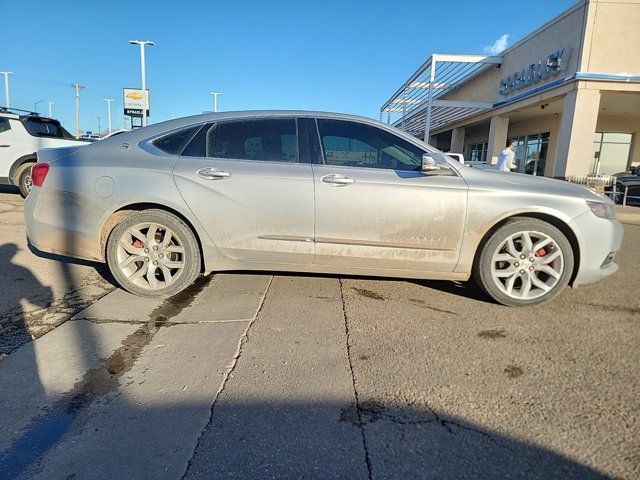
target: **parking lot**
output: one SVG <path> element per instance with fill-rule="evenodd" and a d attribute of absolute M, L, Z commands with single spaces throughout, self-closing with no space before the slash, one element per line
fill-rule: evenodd
<path fill-rule="evenodd" d="M 473 284 L 306 275 L 229 273 L 203 277 L 183 293 L 164 301 L 135 298 L 114 287 L 104 267 L 89 263 L 65 263 L 53 256 L 35 256 L 25 242 L 21 198 L 7 188 L 0 192 L 0 438 L 0 470 L 9 478 L 522 478 L 638 478 L 640 474 L 640 300 L 640 225 L 625 224 L 625 240 L 617 259 L 621 271 L 596 286 L 566 291 L 553 302 L 536 308 L 508 308 L 491 303 Z"/>

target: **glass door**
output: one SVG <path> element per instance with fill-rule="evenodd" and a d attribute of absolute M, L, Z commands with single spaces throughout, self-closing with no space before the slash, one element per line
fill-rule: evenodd
<path fill-rule="evenodd" d="M 549 139 L 549 132 L 543 133 L 531 134 L 515 138 L 516 146 L 515 158 L 517 167 L 516 172 L 523 173 L 539 176 L 543 176 L 546 163 Z"/>
<path fill-rule="evenodd" d="M 590 167 L 590 173 L 609 175 L 627 171 L 629 167 L 629 162 L 633 136 L 629 133 L 603 132 L 596 132 L 594 140 L 594 157 Z"/>

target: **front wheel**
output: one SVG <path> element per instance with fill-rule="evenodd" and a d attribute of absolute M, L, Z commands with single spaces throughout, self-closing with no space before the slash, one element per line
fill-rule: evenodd
<path fill-rule="evenodd" d="M 497 229 L 481 246 L 477 255 L 473 273 L 476 281 L 483 290 L 496 301 L 507 306 L 530 306 L 545 303 L 551 300 L 565 288 L 571 277 L 574 265 L 574 254 L 570 243 L 564 234 L 556 227 L 539 219 L 527 218 L 514 218 Z"/>
<path fill-rule="evenodd" d="M 188 225 L 179 218 L 163 210 L 151 209 L 133 213 L 114 228 L 109 237 L 106 248 L 107 263 L 113 276 L 124 289 L 136 295 L 151 297 L 162 297 L 174 295 L 189 286 L 199 275 L 201 268 L 201 257 L 196 237 Z"/>

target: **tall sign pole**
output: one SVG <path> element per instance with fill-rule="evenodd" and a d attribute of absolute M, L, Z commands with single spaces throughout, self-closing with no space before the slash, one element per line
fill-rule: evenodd
<path fill-rule="evenodd" d="M 129 43 L 132 44 L 136 44 L 140 46 L 141 71 L 142 93 L 143 91 L 144 101 L 145 105 L 144 106 L 142 116 L 142 127 L 147 126 L 147 116 L 148 96 L 146 86 L 146 76 L 145 53 L 145 45 L 154 46 L 155 42 L 144 40 L 130 40 Z"/>

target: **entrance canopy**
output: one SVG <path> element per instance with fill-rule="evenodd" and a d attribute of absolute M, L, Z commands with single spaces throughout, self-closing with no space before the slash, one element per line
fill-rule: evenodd
<path fill-rule="evenodd" d="M 469 102 L 454 100 L 446 100 L 445 97 L 452 93 L 460 86 L 489 68 L 502 63 L 502 57 L 479 55 L 463 55 L 433 54 L 394 94 L 380 109 L 380 120 L 387 112 L 387 122 L 391 123 L 392 114 L 401 114 L 400 119 L 396 120 L 393 125 L 421 138 L 428 140 L 430 132 L 443 126 L 494 107 L 492 103 Z"/>

